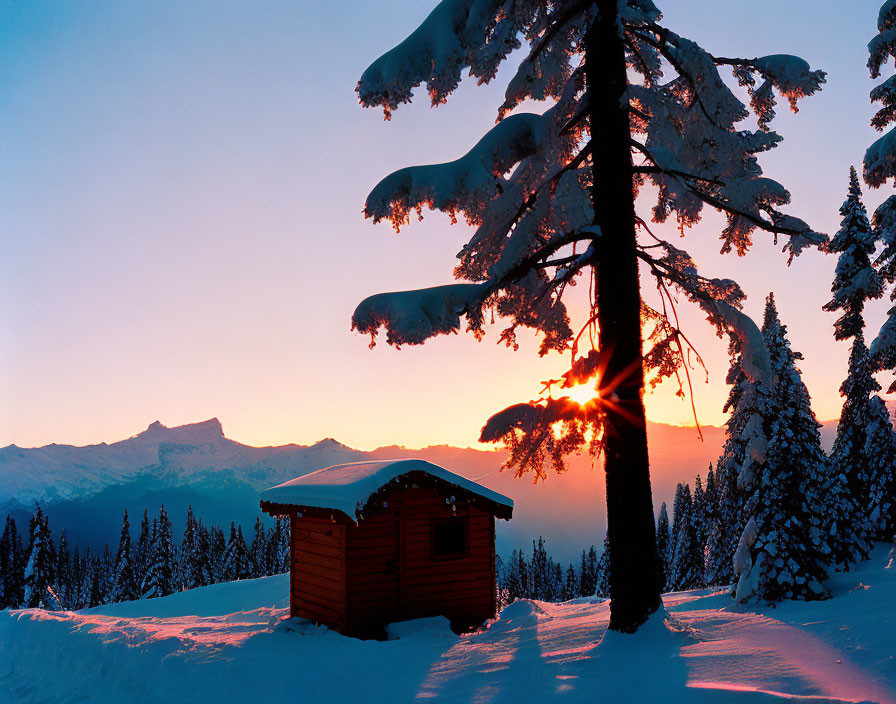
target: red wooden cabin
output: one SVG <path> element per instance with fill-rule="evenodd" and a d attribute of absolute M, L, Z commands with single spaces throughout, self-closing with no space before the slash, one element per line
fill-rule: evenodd
<path fill-rule="evenodd" d="M 511 519 L 513 500 L 424 460 L 408 459 L 347 464 L 325 468 L 264 491 L 261 500 L 262 510 L 274 516 L 289 516 L 291 532 L 290 615 L 310 619 L 352 636 L 381 637 L 387 623 L 428 616 L 445 615 L 457 631 L 477 626 L 496 614 L 495 518 Z"/>

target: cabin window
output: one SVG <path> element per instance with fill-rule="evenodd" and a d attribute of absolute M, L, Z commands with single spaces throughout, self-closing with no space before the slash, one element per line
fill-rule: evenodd
<path fill-rule="evenodd" d="M 432 555 L 434 559 L 442 559 L 461 558 L 466 556 L 468 552 L 468 520 L 464 517 L 454 519 L 434 521 L 432 525 Z"/>

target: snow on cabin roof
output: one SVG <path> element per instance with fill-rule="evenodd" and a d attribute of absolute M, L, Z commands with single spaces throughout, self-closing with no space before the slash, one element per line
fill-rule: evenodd
<path fill-rule="evenodd" d="M 413 471 L 421 471 L 483 498 L 509 508 L 513 507 L 512 499 L 432 463 L 418 459 L 400 459 L 402 460 L 369 461 L 331 466 L 294 479 L 266 490 L 261 495 L 261 502 L 338 510 L 355 519 L 358 513 L 367 503 L 372 495 L 384 486 L 398 477 Z"/>

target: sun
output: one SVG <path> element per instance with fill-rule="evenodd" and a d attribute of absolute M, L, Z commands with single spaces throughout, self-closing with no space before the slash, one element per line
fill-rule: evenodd
<path fill-rule="evenodd" d="M 568 388 L 559 389 L 559 395 L 568 397 L 580 405 L 584 405 L 596 398 L 598 395 L 596 388 L 596 380 L 593 379 L 585 384 L 578 384 Z"/>

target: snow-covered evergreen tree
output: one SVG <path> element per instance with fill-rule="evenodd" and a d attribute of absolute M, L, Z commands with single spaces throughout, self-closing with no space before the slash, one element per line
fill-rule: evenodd
<path fill-rule="evenodd" d="M 775 146 L 781 138 L 769 129 L 777 94 L 785 96 L 795 111 L 797 100 L 818 91 L 825 75 L 797 57 L 779 54 L 751 59 L 717 57 L 663 25 L 661 13 L 651 0 L 566 0 L 547 4 L 533 0 L 443 0 L 412 35 L 368 67 L 357 90 L 363 106 L 383 106 L 387 117 L 425 81 L 434 106 L 446 101 L 466 68 L 482 82 L 494 78 L 499 64 L 526 40 L 527 53 L 508 87 L 498 122 L 464 157 L 449 163 L 406 168 L 385 177 L 368 196 L 364 213 L 375 221 L 390 220 L 397 229 L 425 206 L 462 216 L 477 230 L 461 252 L 455 274 L 466 283 L 371 296 L 356 308 L 352 327 L 373 337 L 384 327 L 389 344 L 420 344 L 432 336 L 458 331 L 462 314 L 475 335 L 482 335 L 485 309 L 492 308 L 509 321 L 499 339 L 514 347 L 519 327 L 535 328 L 543 337 L 540 353 L 570 352 L 570 370 L 555 384 L 560 394 L 516 405 L 490 418 L 480 439 L 509 445 L 509 464 L 542 477 L 548 464 L 561 469 L 566 455 L 577 450 L 604 451 L 612 570 L 611 629 L 632 632 L 660 605 L 662 568 L 657 555 L 642 397 L 646 374 L 660 380 L 684 369 L 687 345 L 668 307 L 676 304 L 670 286 L 701 306 L 716 329 L 742 337 L 750 375 L 764 375 L 764 356 L 756 327 L 739 309 L 744 295 L 733 281 L 701 277 L 688 253 L 667 242 L 638 242 L 650 236 L 646 223 L 675 217 L 683 230 L 699 221 L 705 204 L 724 213 L 728 221 L 721 234 L 724 251 L 746 252 L 756 228 L 785 237 L 790 256 L 825 240 L 800 220 L 777 209 L 790 199 L 783 185 L 763 176 L 756 155 Z M 576 280 L 594 281 L 591 308 L 579 335 L 571 325 L 562 296 Z M 656 280 L 665 304 L 654 310 L 640 298 L 639 262 Z M 723 65 L 748 92 L 760 129 L 745 129 L 749 112 L 719 74 Z M 564 388 L 584 383 L 595 386 L 596 400 L 580 406 L 563 394 Z M 636 197 L 642 184 L 658 197 L 650 213 L 637 214 Z M 515 112 L 529 98 L 553 103 L 543 114 Z M 642 319 L 647 321 L 647 352 L 642 356 Z M 578 349 L 582 340 L 593 341 L 591 350 Z"/>
<path fill-rule="evenodd" d="M 511 603 L 519 599 L 529 597 L 529 593 L 528 566 L 522 553 L 522 550 L 514 550 L 512 554 L 507 577 L 507 585 L 508 599 Z"/>
<path fill-rule="evenodd" d="M 611 573 L 609 535 L 604 537 L 603 549 L 600 558 L 596 563 L 594 581 L 595 581 L 594 596 L 603 597 L 605 598 L 610 596 Z"/>
<path fill-rule="evenodd" d="M 79 558 L 78 563 L 78 574 L 76 582 L 77 594 L 76 592 L 74 609 L 79 610 L 89 606 L 90 589 L 91 585 L 90 583 L 92 574 L 91 569 L 91 563 L 92 559 L 90 547 L 88 546 L 83 557 Z M 79 551 L 76 547 L 75 555 L 77 556 Z"/>
<path fill-rule="evenodd" d="M 145 596 L 149 588 L 149 582 L 151 578 L 152 560 L 152 546 L 153 532 L 150 527 L 147 510 L 145 508 L 141 524 L 140 532 L 137 543 L 133 551 L 133 562 L 135 581 L 140 595 Z"/>
<path fill-rule="evenodd" d="M 706 581 L 706 575 L 709 562 L 709 546 L 716 522 L 718 518 L 719 502 L 719 494 L 714 471 L 711 461 L 708 468 L 702 511 L 702 517 L 703 531 L 701 541 L 701 545 L 703 553 L 703 582 L 708 585 L 712 584 Z"/>
<path fill-rule="evenodd" d="M 253 577 L 260 577 L 269 574 L 268 568 L 267 551 L 267 536 L 260 516 L 258 516 L 255 524 L 253 538 L 249 551 L 250 553 L 250 563 L 251 573 Z"/>
<path fill-rule="evenodd" d="M 275 565 L 276 573 L 284 573 L 290 571 L 290 527 L 289 520 L 284 518 L 277 518 L 277 522 L 280 529 L 278 533 L 278 541 L 276 544 L 276 561 Z"/>
<path fill-rule="evenodd" d="M 23 593 L 24 581 L 24 559 L 21 541 L 15 521 L 11 515 L 7 515 L 3 533 L 0 537 L 0 610 L 8 608 L 18 608 L 22 603 L 24 597 Z"/>
<path fill-rule="evenodd" d="M 563 595 L 565 590 L 564 573 L 561 564 L 558 562 L 553 563 L 552 596 L 552 601 L 565 601 Z"/>
<path fill-rule="evenodd" d="M 163 504 L 158 517 L 153 522 L 152 539 L 151 544 L 149 578 L 145 595 L 149 598 L 167 596 L 175 591 L 177 568 L 175 561 L 175 550 L 171 530 L 172 526 Z"/>
<path fill-rule="evenodd" d="M 764 461 L 767 444 L 766 434 L 772 382 L 769 375 L 764 382 L 753 379 L 744 370 L 743 346 L 736 339 L 730 346 L 731 365 L 726 380 L 731 387 L 723 410 L 730 414 L 726 422 L 726 438 L 715 475 L 719 498 L 716 518 L 708 530 L 704 577 L 704 582 L 712 585 L 729 584 L 734 578 L 733 558 L 748 517 L 745 505 L 748 493 L 745 487 L 753 482 Z"/>
<path fill-rule="evenodd" d="M 775 306 L 774 296 L 770 294 L 766 304 L 763 332 L 771 361 L 775 382 L 773 391 L 763 404 L 766 413 L 761 419 L 768 441 L 759 461 L 740 476 L 740 485 L 751 494 L 744 508 L 749 518 L 741 535 L 734 558 L 734 567 L 738 580 L 734 596 L 739 602 L 755 598 L 771 601 L 787 598 L 816 599 L 827 595 L 824 585 L 831 556 L 831 531 L 841 529 L 830 522 L 824 494 L 831 489 L 826 470 L 826 459 L 822 450 L 818 423 L 811 409 L 810 398 L 795 363 L 802 356 L 792 350 Z"/>
<path fill-rule="evenodd" d="M 881 388 L 871 374 L 868 354 L 860 327 L 854 337 L 849 362 L 848 375 L 839 389 L 844 401 L 837 429 L 837 434 L 829 461 L 830 486 L 825 498 L 837 526 L 848 526 L 847 531 L 841 531 L 831 542 L 833 565 L 836 569 L 846 569 L 852 564 L 866 558 L 876 531 L 871 521 L 871 482 L 867 441 L 867 431 L 870 420 L 872 396 Z"/>
<path fill-rule="evenodd" d="M 701 476 L 698 474 L 695 479 L 695 483 L 692 502 L 693 516 L 696 538 L 696 543 L 702 556 L 706 540 L 706 531 L 707 531 L 705 515 L 706 511 L 705 502 L 705 492 Z M 701 566 L 700 575 L 702 581 L 703 569 Z"/>
<path fill-rule="evenodd" d="M 561 598 L 564 602 L 579 597 L 578 589 L 579 583 L 578 576 L 575 571 L 574 567 L 570 564 L 566 570 Z"/>
<path fill-rule="evenodd" d="M 874 263 L 883 283 L 890 286 L 890 299 L 896 302 L 896 240 L 896 195 L 890 195 L 876 210 L 872 220 L 876 243 L 880 242 L 883 246 Z M 867 149 L 864 158 L 863 180 L 870 186 L 877 188 L 896 176 L 896 127 L 889 127 L 888 131 Z M 880 78 L 882 66 L 896 58 L 896 43 L 893 39 L 893 33 L 896 26 L 896 3 L 886 0 L 880 7 L 877 24 L 878 32 L 868 44 L 869 57 L 868 66 L 872 78 Z M 896 371 L 896 305 L 888 310 L 888 316 L 870 347 L 870 354 L 875 368 Z M 881 132 L 896 120 L 896 80 L 892 76 L 871 90 L 871 101 L 881 103 L 881 107 L 871 120 L 871 125 Z M 887 391 L 896 392 L 896 379 Z"/>
<path fill-rule="evenodd" d="M 48 608 L 48 595 L 54 584 L 57 559 L 55 548 L 47 518 L 38 504 L 30 522 L 30 540 L 29 555 L 24 574 L 24 593 L 22 607 L 27 608 Z"/>
<path fill-rule="evenodd" d="M 668 585 L 671 547 L 671 534 L 667 508 L 665 502 L 662 502 L 658 518 L 656 531 L 657 535 L 657 551 L 663 565 L 664 581 L 664 588 Z"/>
<path fill-rule="evenodd" d="M 842 217 L 840 229 L 831 240 L 827 250 L 839 254 L 832 290 L 833 299 L 824 306 L 824 310 L 831 312 L 842 311 L 842 316 L 835 322 L 835 339 L 844 340 L 861 335 L 864 327 L 863 312 L 866 301 L 880 298 L 883 294 L 883 282 L 872 264 L 876 243 L 876 236 L 872 230 L 861 196 L 861 190 L 855 168 L 851 166 L 847 198 L 839 210 Z"/>
<path fill-rule="evenodd" d="M 87 602 L 88 607 L 92 608 L 106 603 L 108 592 L 108 573 L 105 568 L 104 561 L 99 558 L 95 558 L 91 564 L 90 577 L 90 584 Z M 108 545 L 105 552 L 108 556 Z"/>
<path fill-rule="evenodd" d="M 547 601 L 551 601 L 553 593 L 553 566 L 547 552 L 543 538 L 539 536 L 538 540 L 533 542 L 532 557 L 529 564 L 530 576 L 529 582 L 531 594 L 530 598 Z"/>
<path fill-rule="evenodd" d="M 200 520 L 199 524 L 200 546 L 200 553 L 203 557 L 206 570 L 206 584 L 214 584 L 227 580 L 224 563 L 227 544 L 222 530 L 216 526 L 206 529 Z"/>
<path fill-rule="evenodd" d="M 230 538 L 226 547 L 223 559 L 223 580 L 230 581 L 246 579 L 251 576 L 248 550 L 242 534 L 241 526 L 237 527 L 232 521 L 231 525 Z"/>
<path fill-rule="evenodd" d="M 180 557 L 179 581 L 182 589 L 192 589 L 207 584 L 207 568 L 203 565 L 208 556 L 201 554 L 200 535 L 199 528 L 190 504 L 181 546 Z"/>
<path fill-rule="evenodd" d="M 115 558 L 113 583 L 111 597 L 111 602 L 132 601 L 140 598 L 140 594 L 133 563 L 133 556 L 131 546 L 130 528 L 127 511 L 125 509 L 118 550 Z"/>
<path fill-rule="evenodd" d="M 53 587 L 61 608 L 66 609 L 70 608 L 72 595 L 70 589 L 73 581 L 74 575 L 72 560 L 72 554 L 69 552 L 65 529 L 60 534 L 56 558 L 55 577 Z"/>
<path fill-rule="evenodd" d="M 869 515 L 877 537 L 891 541 L 896 537 L 896 437 L 888 409 L 880 396 L 873 396 L 870 400 L 865 452 L 870 489 Z"/>
<path fill-rule="evenodd" d="M 579 573 L 580 578 L 579 595 L 586 597 L 595 595 L 597 583 L 597 569 L 598 559 L 595 547 L 592 545 L 587 552 L 583 551 L 581 559 L 581 565 Z"/>
<path fill-rule="evenodd" d="M 702 550 L 697 541 L 697 528 L 694 506 L 689 485 L 678 484 L 673 503 L 673 520 L 669 584 L 669 588 L 676 591 L 692 589 L 702 585 L 703 569 Z"/>

